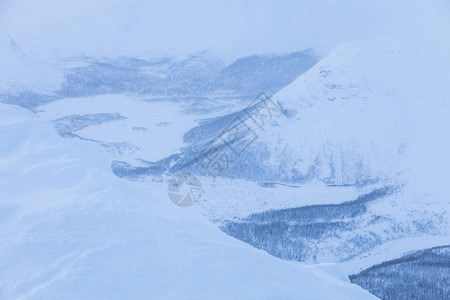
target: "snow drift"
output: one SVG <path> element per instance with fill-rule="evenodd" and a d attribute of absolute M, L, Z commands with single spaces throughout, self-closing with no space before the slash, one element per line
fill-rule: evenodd
<path fill-rule="evenodd" d="M 161 190 L 150 188 L 147 192 L 115 178 L 109 171 L 109 161 L 99 146 L 80 141 L 59 138 L 51 126 L 21 108 L 0 104 L 0 223 L 0 299 L 245 299 L 374 299 L 371 295 L 359 288 L 330 275 L 319 268 L 305 268 L 296 263 L 279 260 L 227 236 L 206 221 L 194 210 L 180 210 L 172 206 Z"/>

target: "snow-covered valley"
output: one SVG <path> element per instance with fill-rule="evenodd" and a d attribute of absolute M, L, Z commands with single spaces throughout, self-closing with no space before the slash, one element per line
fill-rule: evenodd
<path fill-rule="evenodd" d="M 110 161 L 102 148 L 89 142 L 59 137 L 50 124 L 15 106 L 0 104 L 1 159 L 0 164 L 0 205 L 2 230 L 0 235 L 1 279 L 0 298 L 5 299 L 181 299 L 228 299 L 232 298 L 253 299 L 299 299 L 329 299 L 334 296 L 343 299 L 375 299 L 369 293 L 350 283 L 343 276 L 333 275 L 333 266 L 306 268 L 294 262 L 283 261 L 227 236 L 206 220 L 194 209 L 182 211 L 166 200 L 164 191 L 152 186 L 144 188 L 116 179 L 108 170 Z"/>
<path fill-rule="evenodd" d="M 51 4 L 48 0 L 39 0 L 41 6 L 23 2 L 0 4 L 0 225 L 0 299 L 377 299 L 450 299 L 448 283 L 450 235 L 450 193 L 448 189 L 450 162 L 450 37 L 448 33 L 450 7 L 441 0 L 415 4 L 385 1 L 337 5 L 325 0 L 314 5 L 302 2 L 295 7 L 305 9 L 305 23 L 293 31 L 299 12 L 288 12 L 267 1 L 258 4 L 258 14 L 245 13 L 245 26 L 229 27 L 235 20 L 225 18 L 226 29 L 218 36 L 210 19 L 212 35 L 198 32 L 200 42 L 215 41 L 213 50 L 188 51 L 191 41 L 184 42 L 181 53 L 174 55 L 169 51 L 151 52 L 173 28 L 161 28 L 156 41 L 137 41 L 155 28 L 146 14 L 151 11 L 155 20 L 168 4 L 115 2 Z M 205 3 L 178 4 L 178 8 L 203 14 Z M 26 16 L 34 16 L 28 6 L 48 17 L 23 21 Z M 274 41 L 297 41 L 279 52 Z M 229 16 L 246 11 L 246 7 L 230 5 Z M 234 43 L 234 50 L 219 54 L 215 50 Z M 76 34 L 92 30 L 98 41 Z M 73 41 L 61 40 L 60 34 L 72 33 Z M 216 7 L 212 4 L 202 18 L 208 19 Z M 187 28 L 202 19 L 191 18 L 184 24 Z M 105 24 L 93 27 L 99 14 Z M 274 24 L 286 20 L 290 30 Z M 41 29 L 47 36 L 31 37 Z M 273 42 L 269 47 L 258 38 Z M 84 12 L 76 18 L 64 16 Z"/>

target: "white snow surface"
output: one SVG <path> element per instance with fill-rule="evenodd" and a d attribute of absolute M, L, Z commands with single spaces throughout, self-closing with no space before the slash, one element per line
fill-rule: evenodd
<path fill-rule="evenodd" d="M 84 141 L 60 138 L 51 126 L 25 110 L 11 105 L 0 104 L 0 232 L 0 299 L 376 299 L 372 295 L 358 287 L 342 280 L 342 275 L 333 267 L 306 268 L 295 262 L 283 261 L 227 236 L 202 217 L 196 208 L 180 209 L 170 204 L 164 190 L 150 185 L 145 190 L 116 178 L 109 172 L 110 160 L 100 146 Z"/>

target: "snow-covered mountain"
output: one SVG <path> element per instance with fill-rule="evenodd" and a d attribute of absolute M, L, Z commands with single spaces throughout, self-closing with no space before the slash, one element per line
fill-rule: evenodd
<path fill-rule="evenodd" d="M 448 38 L 424 39 L 383 39 L 347 44 L 335 50 L 306 73 L 266 102 L 259 102 L 248 108 L 222 117 L 209 119 L 185 134 L 185 141 L 189 143 L 181 152 L 146 168 L 133 169 L 126 165 L 116 164 L 115 172 L 120 175 L 147 174 L 189 172 L 204 176 L 205 198 L 200 204 L 205 214 L 216 220 L 234 220 L 225 224 L 224 231 L 282 258 L 313 262 L 346 262 L 349 272 L 355 272 L 376 263 L 401 256 L 405 252 L 449 243 L 450 226 L 449 221 L 450 196 L 446 188 L 447 177 L 444 172 L 450 167 L 448 157 L 450 146 L 446 138 L 450 132 L 448 97 L 450 90 L 448 83 L 450 43 Z M 227 141 L 230 125 L 244 127 L 240 134 Z M 310 200 L 318 195 L 326 195 L 330 191 L 342 190 L 340 197 L 328 196 L 320 200 Z M 249 146 L 239 154 L 235 152 L 245 141 Z M 206 173 L 204 166 L 212 166 Z"/>
<path fill-rule="evenodd" d="M 219 169 L 216 178 L 201 177 L 204 187 L 204 196 L 199 205 L 203 213 L 223 226 L 226 232 L 280 257 L 308 262 L 344 262 L 349 274 L 413 250 L 447 244 L 450 230 L 448 220 L 449 197 L 445 190 L 448 144 L 444 137 L 449 134 L 448 118 L 449 110 L 445 95 L 450 92 L 447 84 L 449 41 L 445 38 L 428 39 L 384 39 L 363 41 L 342 46 L 331 53 L 311 69 L 266 102 L 270 107 L 271 118 L 266 106 L 257 102 L 246 108 L 245 104 L 209 114 L 187 114 L 172 104 L 147 103 L 122 96 L 104 96 L 62 100 L 38 108 L 42 117 L 52 120 L 62 135 L 76 136 L 99 142 L 114 154 L 114 158 L 123 162 L 113 162 L 113 170 L 117 175 L 134 178 L 141 175 L 157 175 L 190 172 L 204 177 L 205 169 L 197 164 L 217 149 L 228 154 L 231 163 Z M 257 138 L 238 156 L 220 138 L 230 124 L 234 124 L 238 119 L 252 130 L 244 131 L 241 138 Z M 266 227 L 275 228 L 277 224 L 283 225 L 269 234 Z M 209 117 L 192 130 L 199 118 Z M 170 117 L 163 111 L 177 112 Z M 220 114 L 232 110 L 225 117 Z M 169 152 L 175 154 L 164 159 Z M 306 217 L 307 221 L 297 220 Z"/>
<path fill-rule="evenodd" d="M 332 266 L 309 268 L 294 262 L 283 261 L 226 236 L 193 210 L 183 211 L 170 204 L 163 195 L 165 191 L 152 188 L 144 190 L 115 178 L 109 171 L 109 159 L 99 146 L 88 142 L 60 138 L 50 124 L 44 122 L 25 110 L 15 106 L 0 104 L 0 209 L 2 229 L 0 233 L 0 298 L 5 299 L 190 299 L 351 299 L 376 299 L 371 294 L 345 281 Z"/>
<path fill-rule="evenodd" d="M 448 91 L 448 39 L 412 40 L 401 40 L 391 39 L 359 42 L 340 47 L 291 84 L 275 95 L 270 108 L 259 106 L 260 114 L 249 109 L 205 122 L 185 135 L 185 140 L 191 144 L 185 151 L 185 159 L 172 169 L 181 169 L 194 161 L 193 157 L 200 158 L 208 143 L 221 135 L 228 125 L 240 119 L 251 129 L 247 131 L 247 136 L 259 135 L 246 152 L 222 174 L 260 181 L 282 181 L 299 182 L 317 179 L 330 184 L 362 184 L 379 180 L 396 179 L 411 166 L 423 170 L 425 163 L 419 161 L 413 164 L 412 160 L 419 158 L 408 156 L 423 154 L 422 161 L 436 156 L 423 152 L 432 146 L 442 155 L 448 145 L 443 137 L 448 133 L 447 119 L 448 108 L 446 95 Z M 273 110 L 276 104 L 283 114 L 272 111 L 269 119 L 269 109 Z M 260 120 L 263 114 L 266 120 Z"/>
<path fill-rule="evenodd" d="M 218 1 L 70 0 L 56 2 L 48 0 L 0 0 L 0 226 L 0 299 L 125 299 L 374 299 L 365 291 L 350 283 L 349 279 L 384 300 L 448 299 L 450 227 L 450 194 L 447 190 L 450 146 L 450 96 L 450 4 L 444 0 L 301 1 Z M 175 177 L 183 173 L 197 177 L 194 181 L 201 184 L 201 196 L 195 206 L 182 209 L 171 204 Z"/>
<path fill-rule="evenodd" d="M 56 90 L 63 80 L 63 69 L 57 67 L 53 61 L 44 61 L 31 57 L 24 52 L 14 39 L 0 31 L 0 69 L 2 70 L 0 73 L 0 101 L 4 102 L 7 100 L 13 101 L 19 99 L 21 94 L 52 94 L 52 90 Z M 35 101 L 39 103 L 37 98 Z"/>

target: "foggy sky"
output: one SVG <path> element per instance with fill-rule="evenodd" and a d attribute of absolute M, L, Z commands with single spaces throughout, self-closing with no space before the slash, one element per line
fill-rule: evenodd
<path fill-rule="evenodd" d="M 449 0 L 410 1 L 313 0 L 287 1 L 274 0 L 254 1 L 199 1 L 177 1 L 75 0 L 58 1 L 42 0 L 0 0 L 0 31 L 14 39 L 22 48 L 30 51 L 68 55 L 86 54 L 91 55 L 141 55 L 145 53 L 179 55 L 205 50 L 209 50 L 226 58 L 230 58 L 257 53 L 295 51 L 313 47 L 327 51 L 345 42 L 378 37 L 436 35 L 448 34 L 450 27 Z"/>

